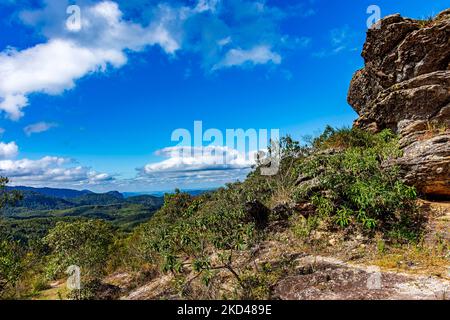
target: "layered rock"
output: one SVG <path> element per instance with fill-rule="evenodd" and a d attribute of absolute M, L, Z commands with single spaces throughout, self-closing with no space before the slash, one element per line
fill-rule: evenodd
<path fill-rule="evenodd" d="M 348 101 L 359 115 L 354 125 L 375 132 L 389 127 L 401 136 L 400 142 L 405 155 L 398 162 L 405 175 L 406 182 L 416 186 L 419 191 L 428 195 L 450 197 L 450 77 L 450 8 L 432 20 L 426 21 L 414 20 L 395 15 L 384 18 L 379 24 L 368 32 L 362 55 L 365 61 L 365 67 L 355 73 L 351 83 L 348 96 Z"/>

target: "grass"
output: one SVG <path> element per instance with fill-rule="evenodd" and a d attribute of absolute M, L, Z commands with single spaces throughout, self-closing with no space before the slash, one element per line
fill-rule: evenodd
<path fill-rule="evenodd" d="M 66 287 L 66 282 L 62 282 L 55 285 L 48 289 L 40 291 L 34 295 L 33 300 L 63 300 L 67 299 L 68 291 Z"/>
<path fill-rule="evenodd" d="M 366 263 L 376 265 L 384 269 L 392 271 L 410 273 L 408 274 L 430 275 L 450 280 L 450 276 L 449 272 L 450 262 L 447 256 L 450 243 L 447 243 L 446 246 L 431 246 L 422 244 L 416 245 L 388 246 L 381 252 L 379 251 L 375 253 L 373 252 L 368 254 L 370 257 L 365 261 Z"/>

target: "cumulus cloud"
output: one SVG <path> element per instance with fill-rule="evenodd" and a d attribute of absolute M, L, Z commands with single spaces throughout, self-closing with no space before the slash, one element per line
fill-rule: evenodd
<path fill-rule="evenodd" d="M 164 172 L 180 172 L 203 171 L 231 170 L 234 169 L 246 169 L 255 164 L 255 152 L 245 154 L 229 147 L 218 146 L 196 147 L 189 147 L 178 146 L 174 147 L 170 147 L 159 150 L 155 153 L 159 156 L 169 158 L 163 161 L 146 165 L 142 171 L 146 174 L 152 174 Z"/>
<path fill-rule="evenodd" d="M 38 30 L 48 41 L 23 50 L 9 48 L 0 53 L 0 108 L 9 118 L 16 120 L 23 116 L 23 110 L 29 103 L 28 96 L 33 93 L 59 94 L 74 87 L 77 80 L 87 75 L 98 72 L 104 72 L 111 68 L 119 68 L 127 63 L 127 55 L 129 51 L 140 52 L 151 46 L 158 45 L 167 55 L 173 55 L 180 51 L 192 52 L 201 55 L 202 65 L 206 72 L 243 65 L 253 65 L 270 63 L 279 64 L 282 59 L 280 51 L 287 45 L 282 39 L 288 39 L 279 32 L 279 21 L 289 16 L 279 8 L 267 4 L 263 1 L 233 0 L 224 1 L 214 0 L 199 0 L 195 2 L 155 3 L 135 1 L 131 4 L 126 1 L 120 1 L 122 7 L 133 11 L 133 15 L 127 15 L 120 9 L 117 2 L 106 0 L 97 3 L 87 0 L 81 1 L 81 29 L 77 33 L 64 28 L 67 17 L 66 8 L 71 3 L 67 0 L 46 0 L 43 9 L 23 11 L 19 15 L 22 22 Z M 128 16 L 132 16 L 135 21 L 130 20 Z"/>
<path fill-rule="evenodd" d="M 200 185 L 206 187 L 221 185 L 232 181 L 243 180 L 250 171 L 255 162 L 255 156 L 256 152 L 249 152 L 245 154 L 235 149 L 221 146 L 195 147 L 187 147 L 177 146 L 162 149 L 157 151 L 156 155 L 168 158 L 162 161 L 148 164 L 138 170 L 139 172 L 138 177 L 133 180 L 134 185 L 142 185 L 142 184 L 162 186 L 177 186 L 181 188 L 192 188 L 192 185 Z"/>
<path fill-rule="evenodd" d="M 139 51 L 150 45 L 160 45 L 169 55 L 179 48 L 177 41 L 171 37 L 170 33 L 161 21 L 151 24 L 145 28 L 137 24 L 123 20 L 117 3 L 109 1 L 104 1 L 90 7 L 83 11 L 82 28 L 80 32 L 71 36 L 67 33 L 55 34 L 45 43 L 20 51 L 10 48 L 0 53 L 0 107 L 11 119 L 16 120 L 23 116 L 22 109 L 28 105 L 28 95 L 37 92 L 56 95 L 74 87 L 75 81 L 90 73 L 107 71 L 108 66 L 116 68 L 123 66 L 127 61 L 125 50 Z M 38 15 L 26 14 L 24 20 L 31 23 L 36 21 Z"/>
<path fill-rule="evenodd" d="M 18 153 L 18 147 L 15 142 L 6 143 L 2 142 L 0 142 L 0 159 L 8 159 L 16 157 Z"/>
<path fill-rule="evenodd" d="M 121 189 L 148 190 L 172 190 L 176 187 L 182 189 L 211 188 L 237 181 L 243 181 L 251 170 L 250 167 L 246 169 L 218 170 L 207 170 L 178 172 L 161 172 L 157 174 L 141 174 L 131 180 L 119 180 L 114 183 Z"/>
<path fill-rule="evenodd" d="M 55 123 L 40 122 L 33 124 L 29 125 L 24 128 L 24 131 L 27 136 L 30 136 L 35 133 L 40 133 L 45 132 L 57 126 L 57 124 Z"/>
<path fill-rule="evenodd" d="M 10 178 L 12 184 L 17 185 L 40 186 L 53 186 L 57 187 L 62 186 L 71 187 L 95 185 L 115 181 L 114 177 L 108 174 L 98 172 L 88 167 L 78 165 L 71 159 L 59 157 L 46 156 L 40 159 L 35 160 L 27 159 L 14 159 L 19 154 L 19 149 L 15 142 L 5 143 L 0 141 L 0 176 L 5 176 Z"/>
<path fill-rule="evenodd" d="M 124 64 L 126 59 L 122 53 L 114 50 L 84 48 L 69 40 L 56 39 L 22 51 L 10 50 L 0 53 L 0 102 L 0 109 L 6 112 L 12 120 L 18 120 L 23 114 L 22 110 L 28 103 L 27 95 L 34 92 L 41 92 L 49 94 L 57 94 L 74 87 L 74 81 L 91 72 L 105 69 L 108 63 L 117 66 Z"/>
<path fill-rule="evenodd" d="M 271 47 L 265 46 L 258 46 L 248 50 L 236 49 L 232 49 L 227 52 L 223 60 L 216 64 L 213 69 L 218 69 L 226 67 L 238 66 L 243 65 L 247 63 L 255 65 L 258 64 L 265 64 L 269 62 L 276 64 L 280 64 L 282 59 L 280 55 L 272 51 Z"/>
<path fill-rule="evenodd" d="M 9 177 L 11 181 L 14 185 L 23 184 L 31 186 L 64 186 L 90 185 L 113 180 L 113 177 L 104 173 L 99 173 L 87 167 L 79 166 L 69 166 L 74 162 L 69 159 L 58 157 L 53 157 L 47 156 L 37 160 L 24 159 L 16 160 L 0 160 L 0 175 Z"/>

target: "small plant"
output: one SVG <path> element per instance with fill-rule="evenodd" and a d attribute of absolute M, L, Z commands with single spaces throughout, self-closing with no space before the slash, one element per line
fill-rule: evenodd
<path fill-rule="evenodd" d="M 434 17 L 433 16 L 429 16 L 417 21 L 417 22 L 420 27 L 421 28 L 425 28 L 429 26 L 433 23 L 434 19 Z"/>
<path fill-rule="evenodd" d="M 306 218 L 302 216 L 301 217 L 296 219 L 292 224 L 292 230 L 295 235 L 300 238 L 306 239 L 310 237 L 312 231 L 316 230 L 319 225 L 320 221 L 320 217 L 316 216 L 310 216 Z"/>
<path fill-rule="evenodd" d="M 378 240 L 377 243 L 377 247 L 378 253 L 382 254 L 383 253 L 385 252 L 386 244 L 385 246 L 385 241 L 381 240 Z"/>

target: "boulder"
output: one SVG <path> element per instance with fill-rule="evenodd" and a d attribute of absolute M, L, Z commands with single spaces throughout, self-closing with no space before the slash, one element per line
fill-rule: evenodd
<path fill-rule="evenodd" d="M 397 163 L 404 172 L 405 180 L 426 195 L 450 198 L 449 168 L 450 153 L 450 8 L 432 19 L 425 21 L 404 18 L 399 15 L 388 16 L 381 21 L 379 27 L 369 30 L 362 54 L 366 67 L 356 72 L 351 82 L 348 97 L 348 101 L 360 117 L 355 122 L 355 126 L 375 132 L 388 128 L 399 134 L 401 138 L 400 142 L 404 155 Z"/>

